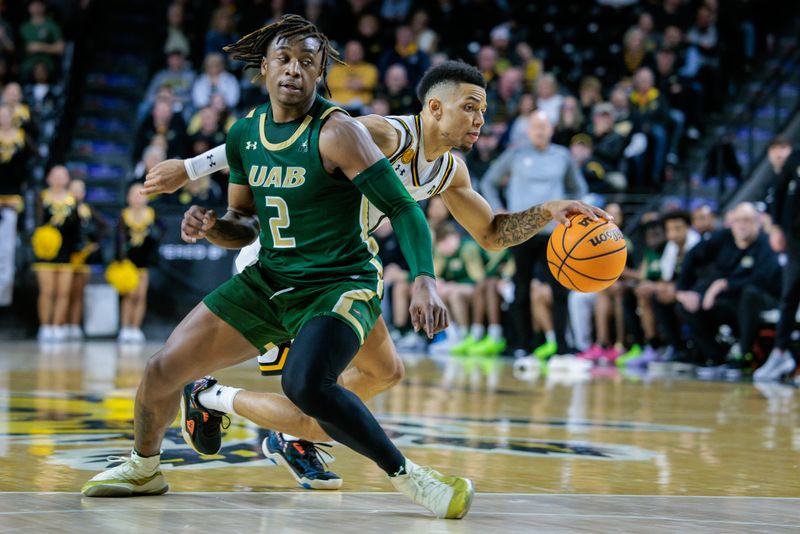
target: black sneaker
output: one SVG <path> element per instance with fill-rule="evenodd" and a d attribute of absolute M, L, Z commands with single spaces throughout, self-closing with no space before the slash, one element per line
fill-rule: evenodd
<path fill-rule="evenodd" d="M 319 457 L 320 453 L 326 454 L 332 461 L 332 455 L 317 448 L 320 446 L 331 447 L 331 445 L 320 443 L 314 443 L 304 440 L 285 440 L 280 432 L 269 431 L 262 443 L 262 449 L 266 457 L 286 467 L 301 487 L 308 489 L 334 490 L 341 487 L 343 480 L 336 474 L 327 470 L 327 464 Z"/>
<path fill-rule="evenodd" d="M 184 440 L 193 450 L 202 455 L 211 455 L 220 452 L 222 440 L 221 429 L 229 427 L 230 421 L 224 413 L 214 410 L 206 410 L 197 400 L 198 394 L 216 384 L 217 380 L 210 376 L 206 376 L 185 386 L 182 393 L 181 404 L 181 429 Z M 223 419 L 228 421 L 223 427 Z"/>

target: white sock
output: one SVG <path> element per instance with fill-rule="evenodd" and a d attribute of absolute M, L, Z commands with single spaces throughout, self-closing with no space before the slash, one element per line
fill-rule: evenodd
<path fill-rule="evenodd" d="M 553 330 L 549 330 L 545 332 L 545 336 L 546 340 L 549 344 L 549 342 L 555 343 L 556 341 L 556 336 L 554 331 Z"/>
<path fill-rule="evenodd" d="M 234 397 L 243 389 L 239 388 L 235 388 L 218 384 L 215 385 L 201 392 L 197 395 L 197 399 L 202 406 L 208 410 L 214 410 L 230 414 L 235 414 L 234 405 Z"/>
<path fill-rule="evenodd" d="M 503 330 L 501 324 L 490 324 L 488 328 L 488 334 L 491 339 L 498 342 L 502 339 L 503 334 Z"/>
<path fill-rule="evenodd" d="M 302 439 L 300 438 L 286 433 L 280 432 L 280 433 L 283 437 L 284 440 L 289 441 L 296 441 Z"/>
<path fill-rule="evenodd" d="M 131 454 L 132 458 L 137 459 L 142 467 L 148 472 L 153 473 L 158 469 L 160 462 L 160 453 L 152 456 L 144 457 L 139 454 L 134 448 Z"/>
<path fill-rule="evenodd" d="M 473 323 L 470 328 L 470 336 L 477 340 L 484 338 L 485 329 L 483 324 Z"/>
<path fill-rule="evenodd" d="M 465 338 L 468 330 L 466 326 L 456 325 L 454 329 L 454 330 L 456 334 L 456 341 L 459 341 Z"/>

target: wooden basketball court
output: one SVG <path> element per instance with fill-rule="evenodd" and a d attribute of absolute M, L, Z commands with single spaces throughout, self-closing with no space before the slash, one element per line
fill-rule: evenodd
<path fill-rule="evenodd" d="M 108 466 L 107 456 L 127 455 L 132 443 L 133 395 L 144 363 L 157 346 L 120 349 L 113 343 L 73 344 L 58 349 L 5 341 L 0 349 L 0 532 L 111 532 L 204 530 L 234 532 L 534 532 L 606 531 L 795 532 L 800 524 L 800 419 L 796 389 L 785 386 L 756 387 L 747 383 L 699 382 L 685 378 L 625 376 L 612 369 L 596 370 L 593 377 L 564 372 L 542 375 L 513 369 L 506 361 L 463 359 L 433 360 L 408 356 L 406 381 L 369 404 L 397 444 L 415 462 L 473 478 L 478 492 L 471 512 L 464 521 L 438 521 L 393 490 L 384 474 L 367 460 L 338 445 L 330 468 L 345 479 L 341 492 L 314 492 L 298 489 L 287 473 L 260 454 L 261 429 L 235 416 L 219 455 L 200 458 L 184 444 L 176 427 L 168 434 L 162 459 L 171 490 L 166 496 L 128 499 L 86 499 L 79 494 L 81 483 Z M 278 379 L 261 377 L 254 361 L 217 374 L 222 383 L 278 392 Z"/>

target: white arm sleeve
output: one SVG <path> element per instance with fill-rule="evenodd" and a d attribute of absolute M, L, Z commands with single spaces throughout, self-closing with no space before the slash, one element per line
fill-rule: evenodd
<path fill-rule="evenodd" d="M 184 165 L 190 180 L 195 180 L 203 176 L 209 175 L 217 171 L 228 168 L 228 164 L 226 154 L 225 143 L 194 157 L 184 160 Z"/>

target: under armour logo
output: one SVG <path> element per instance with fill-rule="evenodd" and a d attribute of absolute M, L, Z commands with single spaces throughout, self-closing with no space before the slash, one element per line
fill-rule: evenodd
<path fill-rule="evenodd" d="M 246 149 L 249 150 L 255 150 L 257 147 L 257 143 L 253 141 L 248 141 L 246 144 Z"/>
<path fill-rule="evenodd" d="M 399 169 L 399 174 L 400 176 L 404 176 L 405 172 L 406 172 L 405 169 Z"/>
<path fill-rule="evenodd" d="M 206 156 L 208 161 L 209 167 L 212 167 L 216 165 L 213 154 L 210 154 Z"/>
<path fill-rule="evenodd" d="M 430 188 L 427 193 L 428 195 L 432 195 L 436 188 L 435 186 L 431 188 Z"/>
<path fill-rule="evenodd" d="M 578 223 L 578 224 L 585 228 L 586 227 L 587 227 L 591 224 L 589 219 L 587 217 L 583 217 L 585 218 Z"/>
<path fill-rule="evenodd" d="M 308 140 L 306 140 L 298 147 L 298 151 L 301 152 L 308 152 Z"/>

